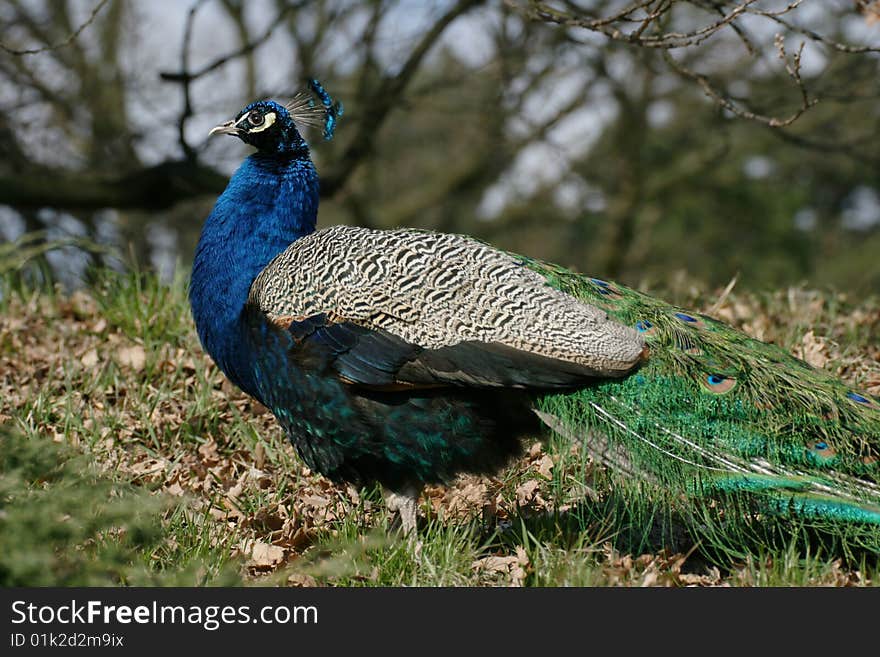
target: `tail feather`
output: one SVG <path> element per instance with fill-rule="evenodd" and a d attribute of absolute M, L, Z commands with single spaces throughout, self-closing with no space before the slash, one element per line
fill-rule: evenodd
<path fill-rule="evenodd" d="M 581 442 L 587 451 L 594 460 L 604 466 L 622 475 L 632 479 L 642 479 L 656 483 L 650 472 L 637 469 L 632 463 L 624 446 L 610 441 L 605 434 L 600 431 L 590 431 L 584 435 L 579 435 L 567 427 L 561 419 L 548 413 L 539 410 L 535 410 L 536 415 L 552 430 L 571 442 Z"/>
<path fill-rule="evenodd" d="M 652 356 L 636 373 L 622 380 L 605 381 L 577 391 L 538 398 L 535 411 L 548 427 L 567 438 L 580 437 L 591 455 L 625 480 L 647 481 L 662 489 L 694 499 L 734 499 L 746 502 L 757 513 L 835 523 L 880 525 L 880 401 L 851 388 L 825 372 L 817 370 L 777 346 L 758 341 L 712 318 L 687 311 L 613 283 L 597 281 L 545 263 L 528 263 L 555 287 L 605 308 L 611 316 L 643 332 Z"/>
<path fill-rule="evenodd" d="M 691 497 L 708 499 L 718 493 L 738 496 L 751 502 L 750 506 L 763 512 L 778 515 L 880 525 L 880 486 L 871 481 L 831 470 L 818 474 L 806 470 L 782 466 L 760 458 L 746 459 L 738 454 L 724 451 L 710 451 L 676 432 L 658 425 L 658 437 L 665 436 L 672 440 L 666 444 L 634 431 L 604 407 L 590 403 L 599 425 L 578 427 L 545 410 L 535 410 L 538 417 L 551 429 L 566 439 L 581 441 L 593 460 L 631 482 L 646 482 L 670 491 L 677 490 Z"/>

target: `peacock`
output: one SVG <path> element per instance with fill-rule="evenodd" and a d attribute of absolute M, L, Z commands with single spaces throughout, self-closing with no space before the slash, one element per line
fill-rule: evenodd
<path fill-rule="evenodd" d="M 233 135 L 256 149 L 235 172 L 204 224 L 194 258 L 189 295 L 195 325 L 203 347 L 232 382 L 271 410 L 306 465 L 334 481 L 382 485 L 406 532 L 415 530 L 418 495 L 426 484 L 447 482 L 460 473 L 496 473 L 522 451 L 523 437 L 547 433 L 580 443 L 621 485 L 672 505 L 682 499 L 701 502 L 724 525 L 743 515 L 760 524 L 771 519 L 798 521 L 866 536 L 869 549 L 880 549 L 880 402 L 774 346 L 755 339 L 711 317 L 680 308 L 620 284 L 497 248 L 468 236 L 411 229 L 378 230 L 338 225 L 316 231 L 320 180 L 300 128 L 314 125 L 331 139 L 343 108 L 313 79 L 307 89 L 285 104 L 270 100 L 255 101 L 209 133 Z"/>

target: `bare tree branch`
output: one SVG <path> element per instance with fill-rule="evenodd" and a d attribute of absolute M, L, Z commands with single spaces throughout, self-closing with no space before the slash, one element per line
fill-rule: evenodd
<path fill-rule="evenodd" d="M 193 113 L 190 88 L 191 79 L 186 78 L 181 81 L 181 89 L 183 97 L 183 107 L 178 120 L 178 141 L 185 158 L 189 160 L 196 160 L 196 153 L 186 140 L 185 132 L 186 123 Z M 188 11 L 185 23 L 183 42 L 181 46 L 181 71 L 188 71 L 191 39 L 196 13 L 206 0 L 197 0 Z"/>
<path fill-rule="evenodd" d="M 733 3 L 704 0 L 692 3 L 681 0 L 640 0 L 602 14 L 600 10 L 588 10 L 565 3 L 567 9 L 539 0 L 505 0 L 524 16 L 533 20 L 589 30 L 615 41 L 638 47 L 661 50 L 666 64 L 679 75 L 697 84 L 712 101 L 737 116 L 778 128 L 789 126 L 820 101 L 819 97 L 809 92 L 800 74 L 803 43 L 795 54 L 789 57 L 785 50 L 783 35 L 777 34 L 772 44 L 800 98 L 799 108 L 784 117 L 770 116 L 746 106 L 744 102 L 736 102 L 711 82 L 708 76 L 692 69 L 681 60 L 673 57 L 670 51 L 685 49 L 692 50 L 714 36 L 731 31 L 753 57 L 760 57 L 770 47 L 762 48 L 748 35 L 745 25 L 741 22 L 744 18 L 763 19 L 783 28 L 789 33 L 803 36 L 821 45 L 846 54 L 880 53 L 880 47 L 851 45 L 796 24 L 792 19 L 803 4 L 803 0 L 794 0 L 776 10 L 761 9 L 756 0 L 743 0 Z M 682 31 L 674 30 L 673 9 L 678 6 L 689 6 L 716 17 L 705 20 L 701 25 Z"/>
<path fill-rule="evenodd" d="M 754 10 L 749 13 L 770 19 L 789 30 L 802 35 L 842 53 L 853 54 L 876 53 L 880 52 L 880 47 L 862 46 L 855 46 L 837 41 L 828 37 L 822 35 L 814 31 L 794 24 L 782 18 L 780 11 L 776 13 L 758 10 Z"/>
<path fill-rule="evenodd" d="M 238 49 L 215 59 L 194 72 L 183 69 L 177 72 L 164 71 L 159 73 L 161 79 L 169 82 L 188 83 L 216 70 L 233 60 L 248 54 L 267 41 L 283 22 L 284 17 L 290 12 L 295 11 L 307 4 L 307 0 L 296 3 L 285 4 L 263 33 L 245 43 Z"/>
<path fill-rule="evenodd" d="M 384 78 L 377 88 L 358 125 L 356 135 L 348 145 L 338 165 L 322 179 L 322 189 L 331 195 L 341 188 L 359 164 L 373 149 L 377 132 L 390 112 L 399 102 L 402 95 L 425 56 L 444 31 L 455 19 L 482 3 L 486 0 L 460 0 L 446 13 L 440 17 L 411 52 L 405 63 L 396 75 Z"/>
<path fill-rule="evenodd" d="M 673 49 L 699 45 L 719 31 L 744 15 L 757 0 L 745 0 L 735 6 L 718 20 L 690 31 L 682 32 L 665 32 L 645 34 L 647 30 L 657 19 L 670 11 L 676 2 L 660 0 L 656 10 L 648 10 L 657 0 L 645 0 L 635 3 L 609 16 L 596 18 L 581 17 L 561 11 L 544 2 L 532 0 L 527 8 L 522 8 L 522 12 L 529 18 L 568 27 L 576 27 L 598 32 L 614 40 L 649 48 Z M 627 31 L 618 23 L 637 24 L 633 30 Z M 520 6 L 513 0 L 507 0 L 511 5 Z"/>
<path fill-rule="evenodd" d="M 222 4 L 227 13 L 232 19 L 236 29 L 241 46 L 243 46 L 250 41 L 250 35 L 245 17 L 245 4 L 232 0 L 222 0 Z M 254 56 L 254 49 L 242 55 L 245 64 L 246 96 L 251 98 L 256 96 L 257 80 L 256 62 Z M 187 70 L 189 67 L 182 67 L 182 70 Z"/>
<path fill-rule="evenodd" d="M 730 96 L 722 92 L 710 82 L 707 76 L 696 72 L 676 60 L 668 51 L 664 53 L 664 59 L 670 67 L 679 74 L 696 82 L 708 97 L 724 109 L 741 118 L 763 123 L 770 127 L 777 128 L 786 127 L 792 124 L 810 108 L 819 102 L 817 98 L 811 98 L 801 79 L 800 71 L 803 43 L 790 64 L 787 59 L 783 41 L 777 37 L 776 42 L 780 57 L 785 61 L 786 71 L 793 80 L 801 96 L 801 104 L 793 113 L 784 118 L 769 116 L 746 109 L 735 103 Z"/>
<path fill-rule="evenodd" d="M 25 49 L 17 49 L 0 42 L 0 49 L 14 56 L 24 56 L 37 54 L 62 48 L 74 42 L 83 31 L 92 24 L 103 7 L 107 4 L 109 0 L 99 0 L 86 20 L 65 38 L 58 42 L 37 48 Z"/>
<path fill-rule="evenodd" d="M 0 198 L 3 203 L 18 208 L 39 208 L 48 207 L 72 210 L 96 210 L 106 208 L 159 210 L 171 207 L 179 201 L 204 195 L 222 193 L 229 177 L 210 168 L 188 161 L 172 161 L 141 169 L 122 176 L 103 176 L 85 172 L 75 172 L 45 167 L 31 170 L 26 174 L 0 175 Z"/>

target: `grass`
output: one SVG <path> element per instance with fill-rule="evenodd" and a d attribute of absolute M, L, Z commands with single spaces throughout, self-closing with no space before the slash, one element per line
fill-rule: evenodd
<path fill-rule="evenodd" d="M 632 510 L 579 448 L 557 440 L 531 440 L 526 456 L 495 477 L 463 477 L 446 487 L 429 487 L 422 497 L 419 542 L 406 541 L 396 533 L 378 490 L 335 486 L 301 463 L 267 410 L 231 386 L 202 351 L 191 322 L 183 277 L 163 286 L 152 276 L 98 272 L 87 290 L 66 294 L 7 271 L 0 286 L 0 427 L 4 431 L 0 480 L 0 585 L 52 584 L 442 586 L 781 586 L 877 585 L 877 563 L 820 551 L 793 532 L 771 548 L 738 555 L 711 553 L 688 535 L 669 541 L 668 520 L 661 511 Z M 675 301 L 713 314 L 764 340 L 772 340 L 875 395 L 880 389 L 880 299 L 853 300 L 832 293 L 795 289 L 765 295 L 727 294 L 720 302 L 686 287 L 672 292 Z"/>

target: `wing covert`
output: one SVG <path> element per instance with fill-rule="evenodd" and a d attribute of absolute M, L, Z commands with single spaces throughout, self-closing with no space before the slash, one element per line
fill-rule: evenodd
<path fill-rule="evenodd" d="M 644 339 L 634 330 L 610 319 L 604 311 L 550 287 L 541 275 L 523 266 L 521 260 L 467 237 L 411 230 L 379 231 L 337 225 L 299 239 L 261 271 L 251 288 L 249 305 L 309 344 L 332 352 L 337 373 L 350 382 L 369 386 L 420 385 L 457 385 L 555 388 L 574 385 L 590 377 L 622 376 L 641 360 Z"/>

